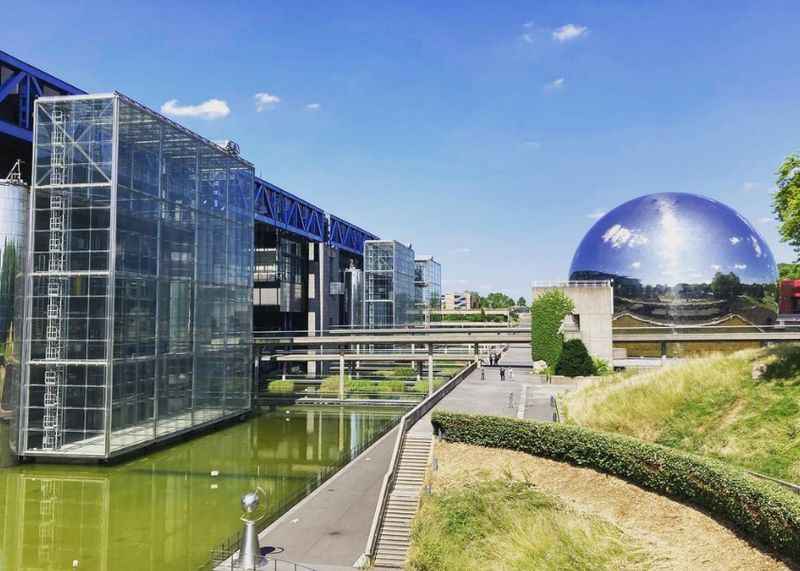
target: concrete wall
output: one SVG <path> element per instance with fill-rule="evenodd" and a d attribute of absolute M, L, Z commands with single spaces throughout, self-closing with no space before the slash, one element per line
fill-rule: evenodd
<path fill-rule="evenodd" d="M 580 331 L 580 337 L 591 355 L 604 359 L 612 365 L 613 361 L 612 338 L 612 320 L 614 312 L 613 289 L 610 284 L 565 283 L 532 287 L 532 299 L 535 299 L 548 290 L 557 289 L 564 292 L 573 302 L 575 307 L 574 311 Z"/>

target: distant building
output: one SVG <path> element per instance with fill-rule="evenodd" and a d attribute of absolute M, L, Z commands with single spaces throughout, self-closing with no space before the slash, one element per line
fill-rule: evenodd
<path fill-rule="evenodd" d="M 785 279 L 780 281 L 779 298 L 779 315 L 800 314 L 800 280 L 795 280 Z"/>
<path fill-rule="evenodd" d="M 449 292 L 451 293 L 446 293 L 441 296 L 441 309 L 450 311 L 457 310 L 469 310 L 478 309 L 478 304 L 475 294 L 471 292 Z"/>
<path fill-rule="evenodd" d="M 370 328 L 392 327 L 412 323 L 414 316 L 415 286 L 415 265 L 413 249 L 396 241 L 388 240 L 369 240 L 364 242 L 364 326 Z"/>
<path fill-rule="evenodd" d="M 415 303 L 419 309 L 439 309 L 441 302 L 441 265 L 431 256 L 415 258 Z"/>

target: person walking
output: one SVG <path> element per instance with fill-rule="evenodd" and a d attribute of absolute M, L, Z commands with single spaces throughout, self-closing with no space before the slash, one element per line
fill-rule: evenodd
<path fill-rule="evenodd" d="M 505 369 L 501 367 L 499 372 L 500 374 L 500 380 L 501 382 L 505 381 Z"/>
<path fill-rule="evenodd" d="M 509 379 L 512 383 L 514 379 L 514 370 L 511 368 L 510 367 L 508 373 L 509 375 Z"/>
<path fill-rule="evenodd" d="M 483 382 L 485 379 L 485 369 L 482 364 L 480 368 L 480 377 Z"/>

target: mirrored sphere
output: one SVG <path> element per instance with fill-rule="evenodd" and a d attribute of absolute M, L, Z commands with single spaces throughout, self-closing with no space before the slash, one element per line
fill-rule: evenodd
<path fill-rule="evenodd" d="M 753 324 L 768 324 L 774 322 L 776 314 L 775 290 L 778 276 L 775 261 L 768 245 L 748 221 L 733 209 L 713 199 L 686 193 L 659 193 L 638 197 L 615 208 L 598 220 L 584 236 L 574 255 L 570 270 L 570 280 L 614 279 L 615 315 L 629 314 L 635 318 L 661 324 L 702 324 L 723 323 L 735 316 Z"/>

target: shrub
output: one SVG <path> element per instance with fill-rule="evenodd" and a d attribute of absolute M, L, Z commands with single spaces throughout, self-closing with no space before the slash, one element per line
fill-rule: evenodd
<path fill-rule="evenodd" d="M 564 344 L 556 369 L 556 374 L 563 375 L 569 377 L 586 376 L 595 374 L 595 369 L 593 361 L 581 339 L 571 339 Z"/>
<path fill-rule="evenodd" d="M 319 393 L 334 394 L 338 395 L 339 389 L 339 375 L 335 374 L 324 378 L 319 388 Z M 353 380 L 349 375 L 345 375 L 344 386 L 345 393 L 349 392 L 352 388 Z"/>
<path fill-rule="evenodd" d="M 419 393 L 427 393 L 429 388 L 427 378 L 413 384 L 413 391 Z M 433 382 L 433 390 L 435 391 L 439 389 L 446 381 L 442 379 L 435 378 Z"/>
<path fill-rule="evenodd" d="M 601 376 L 611 375 L 614 372 L 607 361 L 599 357 L 592 357 L 595 374 Z"/>
<path fill-rule="evenodd" d="M 294 382 L 289 380 L 274 380 L 269 383 L 266 390 L 270 393 L 280 394 L 293 393 L 294 389 Z"/>
<path fill-rule="evenodd" d="M 559 360 L 563 344 L 563 338 L 559 331 L 563 319 L 574 310 L 574 305 L 571 299 L 560 290 L 549 290 L 544 293 L 534 300 L 531 305 L 531 333 L 532 355 L 534 361 L 543 360 L 547 363 L 551 370 L 555 368 Z"/>
<path fill-rule="evenodd" d="M 800 498 L 769 483 L 754 480 L 744 472 L 715 461 L 655 444 L 650 444 L 625 436 L 601 433 L 570 425 L 524 421 L 505 418 L 435 412 L 432 420 L 435 430 L 447 440 L 488 447 L 509 449 L 591 468 L 626 480 L 639 486 L 694 505 L 730 522 L 746 534 L 796 561 L 800 560 Z"/>
<path fill-rule="evenodd" d="M 377 384 L 377 391 L 385 393 L 400 393 L 404 392 L 405 388 L 405 382 L 401 380 L 394 380 L 390 381 L 384 381 Z"/>

